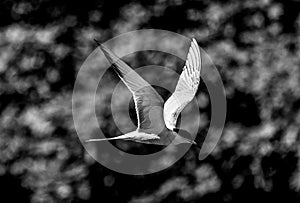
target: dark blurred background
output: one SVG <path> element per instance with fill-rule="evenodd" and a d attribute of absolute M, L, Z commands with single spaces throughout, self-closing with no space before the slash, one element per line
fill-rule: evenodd
<path fill-rule="evenodd" d="M 300 105 L 300 1 L 280 0 L 204 0 L 200 1 L 166 0 L 130 1 L 126 0 L 110 1 L 41 0 L 25 1 L 1 0 L 0 5 L 0 186 L 1 202 L 124 202 L 140 203 L 171 202 L 252 202 L 257 201 L 300 202 L 300 147 L 299 143 Z M 179 161 L 171 167 L 158 173 L 144 176 L 132 176 L 120 174 L 110 170 L 94 161 L 83 148 L 76 134 L 72 118 L 71 100 L 73 87 L 78 70 L 86 58 L 96 47 L 93 38 L 103 41 L 125 32 L 145 28 L 151 28 L 168 30 L 196 39 L 201 47 L 209 54 L 221 74 L 226 91 L 227 101 L 227 119 L 221 140 L 211 155 L 201 162 L 197 158 L 197 150 L 192 149 Z M 207 128 L 209 121 L 209 105 L 204 105 L 202 110 L 203 114 L 203 132 Z M 198 99 L 204 103 L 208 98 L 206 93 L 199 93 Z"/>

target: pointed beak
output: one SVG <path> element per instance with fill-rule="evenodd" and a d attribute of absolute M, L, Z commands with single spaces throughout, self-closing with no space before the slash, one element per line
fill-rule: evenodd
<path fill-rule="evenodd" d="M 193 141 L 192 142 L 193 146 L 197 147 L 197 148 L 201 149 L 201 147 L 197 142 Z"/>

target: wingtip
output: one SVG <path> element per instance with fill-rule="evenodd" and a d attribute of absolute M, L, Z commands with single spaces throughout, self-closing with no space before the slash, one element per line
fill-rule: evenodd
<path fill-rule="evenodd" d="M 84 141 L 86 143 L 88 143 L 93 142 L 89 139 Z"/>
<path fill-rule="evenodd" d="M 97 44 L 99 48 L 103 51 L 106 56 L 107 57 L 111 55 L 110 52 L 111 51 L 97 40 L 95 38 L 94 40 Z"/>
<path fill-rule="evenodd" d="M 196 48 L 200 58 L 201 59 L 200 49 L 196 39 L 194 38 L 192 38 L 192 40 L 191 44 L 194 44 Z"/>
<path fill-rule="evenodd" d="M 192 38 L 192 43 L 195 43 L 197 45 L 198 44 L 196 39 L 194 38 Z"/>
<path fill-rule="evenodd" d="M 94 40 L 100 48 L 101 46 L 101 44 L 99 42 L 99 40 L 98 42 L 95 38 Z"/>
<path fill-rule="evenodd" d="M 93 142 L 102 141 L 102 139 L 89 139 L 84 141 L 86 142 L 84 143 L 89 143 Z"/>
<path fill-rule="evenodd" d="M 98 40 L 94 39 L 94 40 L 100 48 L 104 51 L 108 50 L 107 49 L 104 45 L 99 42 Z"/>

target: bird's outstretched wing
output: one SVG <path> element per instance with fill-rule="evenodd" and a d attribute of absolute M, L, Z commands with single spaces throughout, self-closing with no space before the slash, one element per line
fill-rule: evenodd
<path fill-rule="evenodd" d="M 176 88 L 174 92 L 171 96 L 166 102 L 164 106 L 164 120 L 168 129 L 173 130 L 176 126 L 177 118 L 181 112 L 185 107 L 194 97 L 197 91 L 200 82 L 201 62 L 200 50 L 197 43 L 194 37 L 191 42 L 191 46 L 190 46 L 185 65 L 178 81 Z"/>
<path fill-rule="evenodd" d="M 159 136 L 155 135 L 151 135 L 144 133 L 145 134 L 141 134 L 135 131 L 128 133 L 124 135 L 116 136 L 118 137 L 106 138 L 102 138 L 98 139 L 98 138 L 93 139 L 89 139 L 85 141 L 86 143 L 91 142 L 105 141 L 114 140 L 133 140 L 138 142 L 139 141 L 150 141 L 150 142 L 155 140 L 159 140 L 160 138 Z M 138 140 L 137 138 L 138 136 Z"/>
<path fill-rule="evenodd" d="M 110 63 L 113 69 L 128 88 L 133 95 L 137 117 L 138 122 L 137 131 L 147 132 L 153 134 L 159 134 L 165 127 L 163 115 L 163 106 L 164 102 L 160 95 L 156 91 L 156 90 L 129 66 L 113 53 L 106 47 L 95 40 L 103 52 Z"/>
<path fill-rule="evenodd" d="M 105 141 L 114 140 L 125 140 L 129 137 L 126 135 L 120 135 L 120 136 L 109 138 L 102 138 L 98 139 L 98 138 L 93 139 L 89 139 L 85 141 L 86 143 L 91 142 Z"/>

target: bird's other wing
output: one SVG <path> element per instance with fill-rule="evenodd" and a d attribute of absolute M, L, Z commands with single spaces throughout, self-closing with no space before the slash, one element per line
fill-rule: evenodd
<path fill-rule="evenodd" d="M 109 138 L 95 138 L 89 139 L 85 141 L 86 143 L 93 142 L 105 141 L 114 140 L 129 140 L 139 142 L 147 141 L 151 141 L 160 140 L 160 137 L 156 135 L 152 134 L 143 133 L 135 131 L 133 131 L 126 134 L 115 137 Z"/>
<path fill-rule="evenodd" d="M 129 66 L 106 47 L 95 40 L 103 52 L 110 63 L 113 69 L 128 88 L 133 95 L 137 117 L 138 123 L 137 130 L 139 131 L 152 133 L 159 134 L 165 127 L 163 116 L 163 106 L 164 102 L 160 95 L 156 91 L 156 90 Z"/>
<path fill-rule="evenodd" d="M 201 62 L 200 50 L 197 43 L 194 37 L 191 42 L 191 46 L 190 46 L 185 65 L 181 74 L 174 92 L 171 96 L 166 102 L 164 106 L 164 120 L 168 129 L 173 130 L 176 126 L 177 118 L 181 112 L 185 107 L 194 97 L 197 91 L 200 82 Z"/>
<path fill-rule="evenodd" d="M 91 142 L 107 141 L 110 140 L 124 140 L 128 139 L 128 137 L 125 133 L 125 135 L 121 135 L 116 137 L 108 138 L 102 138 L 98 139 L 98 138 L 89 139 L 85 141 L 86 143 Z"/>

